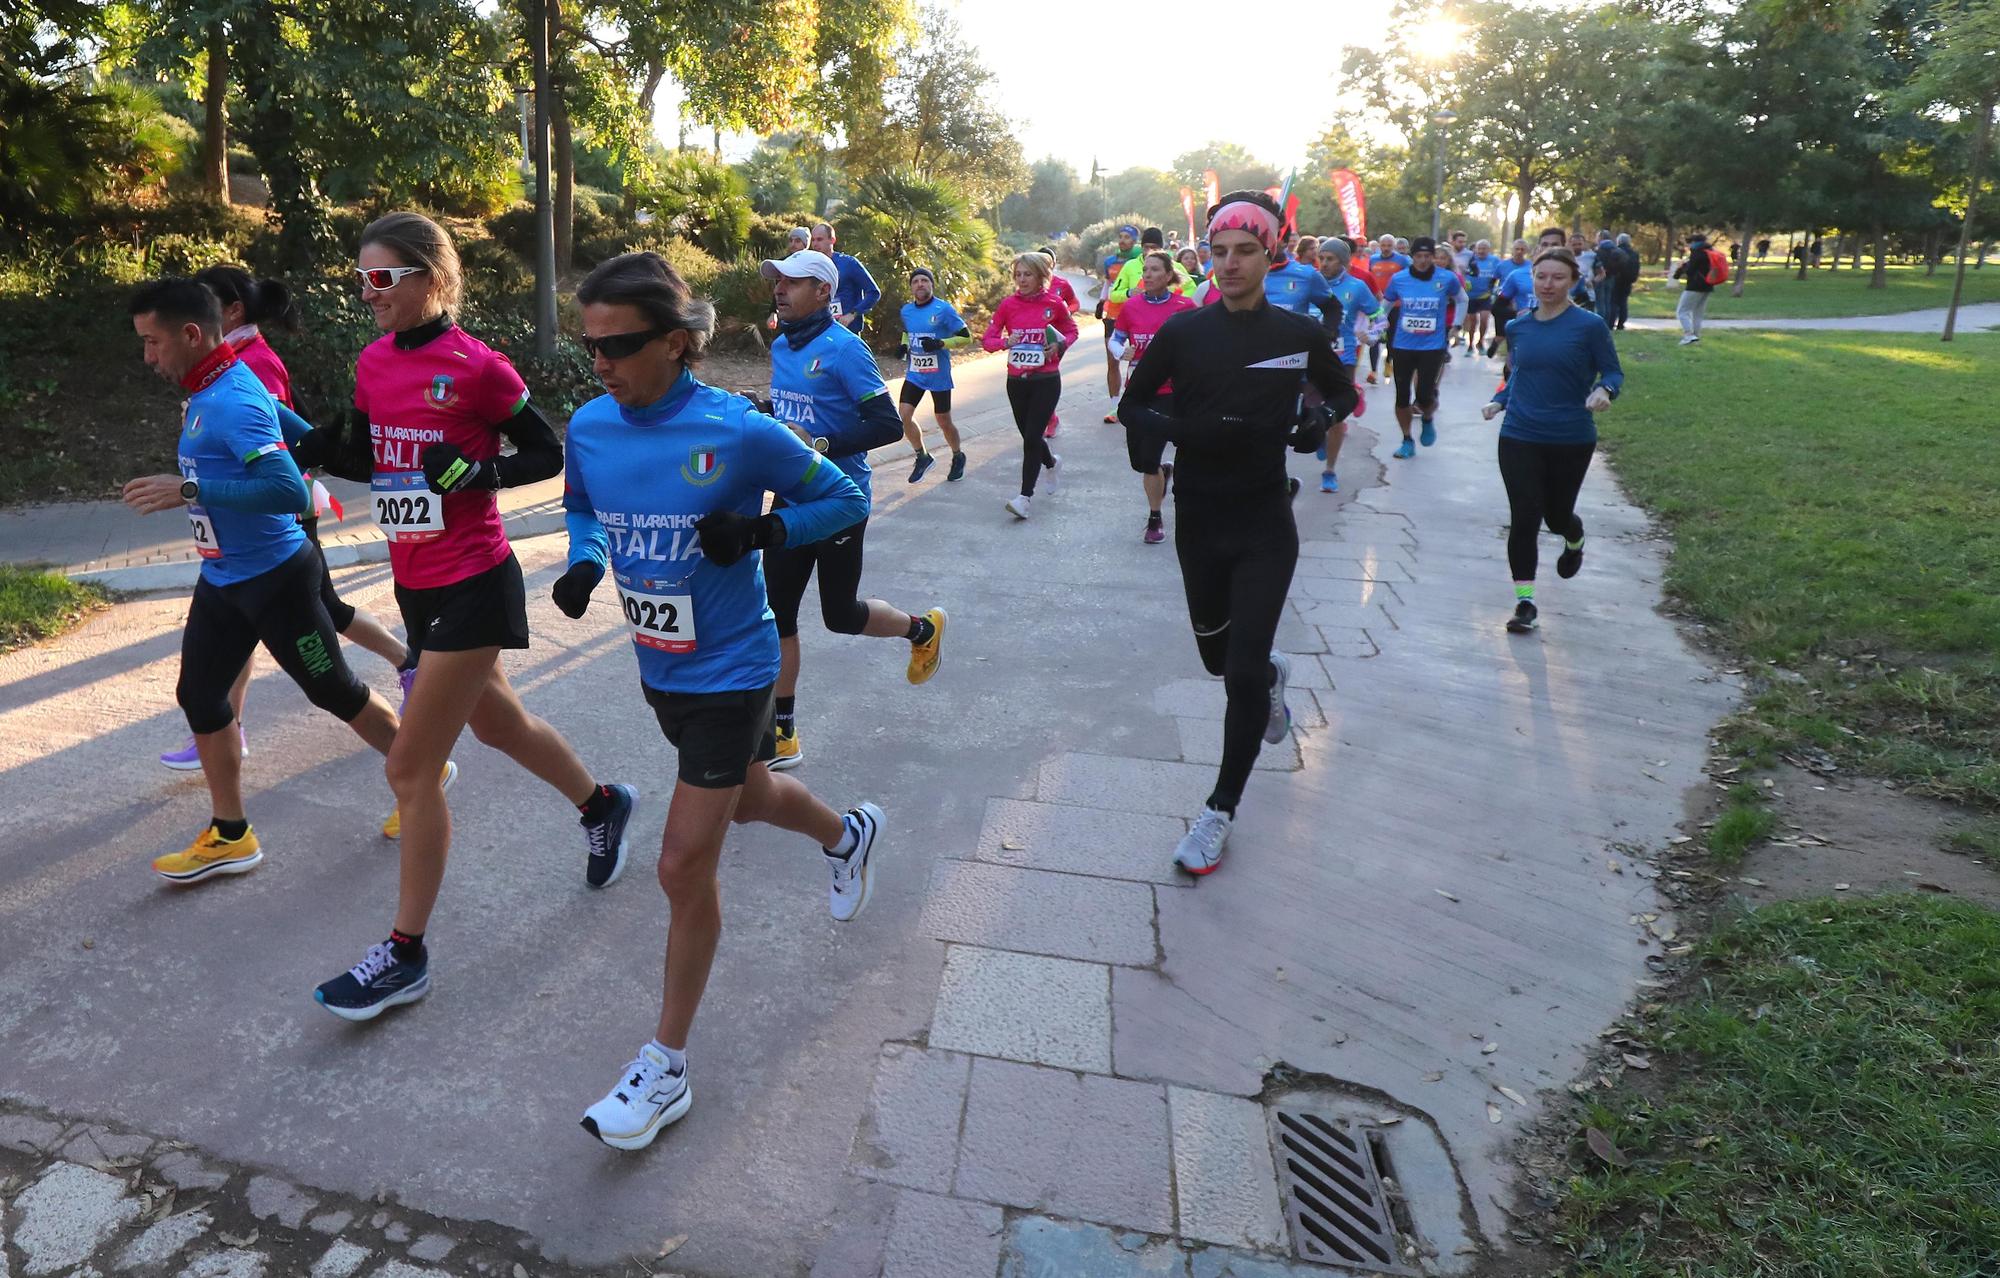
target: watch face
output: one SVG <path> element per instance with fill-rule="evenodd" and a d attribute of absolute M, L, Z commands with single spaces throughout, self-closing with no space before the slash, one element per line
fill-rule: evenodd
<path fill-rule="evenodd" d="M 183 481 L 180 488 L 180 492 L 184 500 L 193 500 L 198 492 L 198 486 L 193 479 Z"/>
<path fill-rule="evenodd" d="M 823 454 L 827 452 L 831 441 L 826 437 L 815 437 L 813 440 L 813 446 L 815 450 Z"/>

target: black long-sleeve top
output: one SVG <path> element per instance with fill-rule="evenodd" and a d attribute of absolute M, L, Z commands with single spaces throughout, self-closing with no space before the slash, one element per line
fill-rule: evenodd
<path fill-rule="evenodd" d="M 1288 441 L 1299 419 L 1304 389 L 1310 383 L 1337 417 L 1345 417 L 1359 399 L 1350 377 L 1345 376 L 1327 332 L 1313 319 L 1260 302 L 1253 309 L 1237 312 L 1220 303 L 1171 316 L 1156 334 L 1127 382 L 1119 407 L 1119 420 L 1131 429 L 1157 433 L 1180 446 L 1174 474 L 1176 492 L 1230 494 L 1285 490 L 1287 477 L 1285 458 Z M 1154 407 L 1163 385 L 1171 381 L 1171 415 Z"/>

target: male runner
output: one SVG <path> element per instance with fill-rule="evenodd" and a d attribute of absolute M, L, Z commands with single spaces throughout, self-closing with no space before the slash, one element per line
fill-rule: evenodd
<path fill-rule="evenodd" d="M 1113 288 L 1127 264 L 1141 257 L 1138 241 L 1140 233 L 1138 227 L 1128 224 L 1119 228 L 1116 249 L 1099 264 L 1100 281 L 1095 316 L 1101 321 L 1106 349 L 1107 390 L 1110 398 L 1116 401 L 1121 393 L 1121 361 L 1109 350 L 1115 322 L 1123 303 L 1122 297 L 1115 304 L 1111 299 Z M 1107 424 L 1116 419 L 1108 415 L 1105 420 Z"/>
<path fill-rule="evenodd" d="M 140 515 L 185 507 L 201 564 L 185 627 L 176 697 L 191 729 L 211 799 L 211 822 L 187 849 L 154 859 L 153 870 L 175 884 L 247 872 L 262 862 L 263 852 L 242 806 L 240 740 L 229 698 L 230 685 L 260 642 L 314 705 L 344 721 L 377 752 L 387 755 L 399 726 L 396 713 L 350 671 L 320 590 L 322 563 L 295 516 L 311 499 L 305 482 L 286 449 L 276 401 L 223 337 L 221 303 L 214 292 L 190 279 L 164 278 L 140 287 L 128 307 L 148 365 L 188 396 L 178 448 L 179 473 L 129 479 L 121 491 L 125 504 Z"/>
<path fill-rule="evenodd" d="M 1534 308 L 1534 298 L 1527 240 L 1517 238 L 1512 244 L 1509 257 L 1501 261 L 1498 270 L 1498 281 L 1493 294 L 1493 336 L 1487 343 L 1485 353 L 1490 359 L 1504 340 L 1507 324 L 1523 310 Z M 1513 282 L 1516 275 L 1525 276 L 1518 284 Z"/>
<path fill-rule="evenodd" d="M 1378 238 L 1376 249 L 1369 256 L 1368 267 L 1376 283 L 1375 291 L 1378 297 L 1382 296 L 1394 276 L 1411 265 L 1411 258 L 1397 249 L 1401 241 L 1392 235 L 1384 234 Z M 1377 384 L 1384 344 L 1378 339 L 1370 342 L 1370 370 L 1367 376 L 1368 385 Z M 1393 359 L 1390 372 L 1393 376 Z"/>
<path fill-rule="evenodd" d="M 871 802 L 837 815 L 795 779 L 771 775 L 773 691 L 780 655 L 757 552 L 811 542 L 866 517 L 867 501 L 850 479 L 743 398 L 703 384 L 692 375 L 715 325 L 713 307 L 693 299 L 676 273 L 656 254 L 635 252 L 603 262 L 578 288 L 586 346 L 606 393 L 579 408 L 568 427 L 564 501 L 570 565 L 551 590 L 554 601 L 568 616 L 580 618 L 608 566 L 633 643 L 645 698 L 678 756 L 678 776 L 664 828 L 657 875 L 670 903 L 663 996 L 656 1033 L 582 1119 L 584 1129 L 614 1149 L 642 1149 L 691 1106 L 685 1048 L 722 930 L 716 867 L 729 824 L 760 822 L 808 836 L 820 847 L 831 876 L 828 902 L 835 922 L 851 921 L 868 904 L 874 881 L 872 855 L 884 814 Z M 786 499 L 781 509 L 761 514 L 767 489 Z"/>
<path fill-rule="evenodd" d="M 1468 234 L 1459 228 L 1449 233 L 1450 256 L 1455 269 L 1462 275 L 1467 272 L 1468 264 L 1473 256 L 1473 251 L 1468 245 Z"/>
<path fill-rule="evenodd" d="M 859 333 L 866 313 L 880 300 L 880 290 L 865 267 L 851 255 L 835 251 L 835 231 L 828 223 L 820 223 L 813 228 L 808 247 L 828 257 L 836 267 L 838 280 L 830 305 L 832 317 L 852 332 Z"/>
<path fill-rule="evenodd" d="M 1335 300 L 1335 290 L 1317 267 L 1318 243 L 1317 237 L 1302 235 L 1296 239 L 1292 254 L 1287 254 L 1282 244 L 1265 277 L 1265 296 L 1272 305 L 1311 317 L 1317 309 Z M 1211 302 L 1220 300 L 1220 293 L 1211 293 Z"/>
<path fill-rule="evenodd" d="M 1465 346 L 1468 351 L 1478 351 L 1484 341 L 1487 324 L 1493 310 L 1494 292 L 1498 285 L 1502 268 L 1500 259 L 1493 255 L 1491 242 L 1482 238 L 1475 245 L 1461 270 L 1467 294 L 1467 303 L 1462 327 Z"/>
<path fill-rule="evenodd" d="M 1211 246 L 1206 238 L 1197 240 L 1195 247 L 1197 252 L 1200 278 L 1207 279 L 1212 270 Z"/>
<path fill-rule="evenodd" d="M 1343 239 L 1328 237 L 1319 241 L 1318 261 L 1320 272 L 1333 288 L 1335 300 L 1322 308 L 1322 323 L 1336 339 L 1336 355 L 1349 382 L 1357 385 L 1358 345 L 1357 326 L 1384 318 L 1384 308 L 1367 283 L 1350 272 L 1350 247 Z M 1323 464 L 1320 491 L 1333 494 L 1339 488 L 1336 471 L 1338 454 L 1348 432 L 1345 415 L 1330 425 L 1328 436 L 1319 454 Z"/>
<path fill-rule="evenodd" d="M 1267 303 L 1264 275 L 1281 250 L 1281 213 L 1263 192 L 1235 191 L 1211 210 L 1208 231 L 1222 303 L 1169 318 L 1142 356 L 1119 407 L 1133 458 L 1156 453 L 1162 440 L 1180 448 L 1173 481 L 1178 513 L 1174 534 L 1195 641 L 1206 670 L 1223 678 L 1227 694 L 1222 759 L 1215 788 L 1176 853 L 1176 863 L 1192 874 L 1216 870 L 1261 742 L 1281 741 L 1291 720 L 1284 698 L 1290 662 L 1272 647 L 1298 552 L 1284 449 L 1311 454 L 1325 438 L 1325 416 L 1343 417 L 1357 399 L 1354 387 L 1339 371 L 1328 335 L 1315 322 Z M 1301 420 L 1299 401 L 1308 384 L 1325 399 L 1324 412 Z M 1174 386 L 1171 416 L 1154 407 L 1162 384 Z"/>
<path fill-rule="evenodd" d="M 1423 446 L 1434 445 L 1438 382 L 1445 356 L 1447 308 L 1462 293 L 1454 271 L 1435 265 L 1436 243 L 1427 235 L 1412 242 L 1412 266 L 1393 277 L 1382 295 L 1391 312 L 1390 344 L 1396 391 L 1395 413 L 1403 438 L 1392 456 L 1404 460 L 1415 456 L 1412 430 L 1414 382 L 1414 409 L 1421 412 Z"/>
<path fill-rule="evenodd" d="M 950 303 L 934 296 L 935 279 L 928 267 L 913 269 L 909 281 L 911 299 L 901 309 L 904 339 L 898 354 L 906 360 L 907 369 L 898 398 L 905 439 L 916 453 L 908 483 L 920 482 L 935 460 L 924 447 L 922 432 L 914 417 L 925 393 L 931 394 L 935 420 L 953 457 L 946 481 L 956 482 L 964 478 L 965 460 L 960 436 L 952 420 L 952 392 L 951 351 L 970 343 L 969 329 Z"/>
<path fill-rule="evenodd" d="M 902 427 L 872 353 L 858 337 L 833 322 L 830 306 L 838 275 L 830 258 L 810 250 L 760 265 L 763 276 L 772 282 L 782 328 L 771 348 L 773 415 L 797 432 L 869 495 L 870 469 L 866 452 L 901 437 Z M 804 759 L 795 723 L 795 699 L 800 667 L 797 615 L 807 586 L 817 568 L 823 622 L 834 633 L 908 639 L 911 647 L 906 676 L 912 685 L 927 682 L 939 667 L 946 616 L 942 607 L 914 617 L 878 599 L 858 599 L 867 518 L 863 518 L 813 546 L 780 546 L 767 556 L 765 568 L 770 600 L 775 613 L 782 657 L 776 685 L 777 770 L 793 767 Z"/>

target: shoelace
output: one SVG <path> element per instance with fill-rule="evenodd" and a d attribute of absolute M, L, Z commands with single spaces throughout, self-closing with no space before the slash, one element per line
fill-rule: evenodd
<path fill-rule="evenodd" d="M 1211 810 L 1204 810 L 1193 828 L 1192 837 L 1210 853 L 1219 850 L 1225 836 L 1227 826 L 1224 816 Z"/>
<path fill-rule="evenodd" d="M 641 1056 L 629 1063 L 626 1070 L 627 1078 L 622 1089 L 613 1091 L 620 1101 L 628 1104 L 632 1103 L 632 1097 L 623 1089 L 629 1089 L 633 1094 L 642 1096 L 651 1091 L 662 1079 L 677 1076 L 671 1071 Z"/>
<path fill-rule="evenodd" d="M 390 943 L 382 942 L 371 947 L 360 962 L 350 968 L 349 975 L 366 987 L 396 962 Z"/>
<path fill-rule="evenodd" d="M 593 824 L 586 822 L 585 829 L 591 856 L 595 857 L 608 855 L 610 851 L 609 842 L 609 832 L 610 822 L 608 818 L 603 822 Z"/>

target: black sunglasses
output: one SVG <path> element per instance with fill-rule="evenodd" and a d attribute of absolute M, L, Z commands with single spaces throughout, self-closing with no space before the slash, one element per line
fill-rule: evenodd
<path fill-rule="evenodd" d="M 599 355 L 612 360 L 620 360 L 635 354 L 650 342 L 666 335 L 673 330 L 660 328 L 650 328 L 645 330 L 608 335 L 601 338 L 592 338 L 587 335 L 579 337 L 578 341 L 588 355 L 595 360 Z"/>

